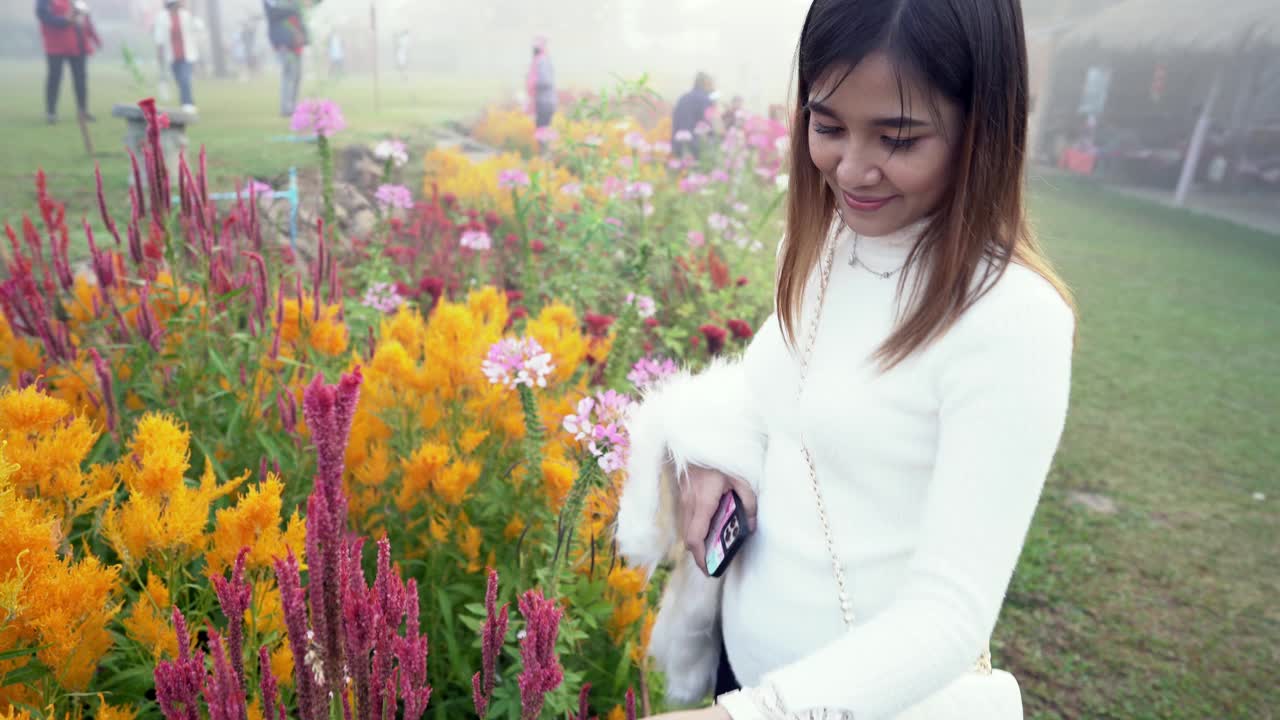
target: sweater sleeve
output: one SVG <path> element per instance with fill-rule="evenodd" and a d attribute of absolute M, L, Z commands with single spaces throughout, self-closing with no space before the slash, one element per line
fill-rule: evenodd
<path fill-rule="evenodd" d="M 758 487 L 763 470 L 765 435 L 761 414 L 748 391 L 745 360 L 731 362 L 717 361 L 696 376 L 681 372 L 650 392 L 632 412 L 627 423 L 631 447 L 627 479 L 621 496 L 616 532 L 620 551 L 634 563 L 651 567 L 657 564 L 678 541 L 671 499 L 679 495 L 671 484 L 680 481 L 690 464 L 715 469 Z"/>
<path fill-rule="evenodd" d="M 852 711 L 859 720 L 891 717 L 928 697 L 971 668 L 993 630 L 1064 425 L 1068 400 L 1075 316 L 1050 285 L 1021 268 L 1011 268 L 1004 280 L 1012 280 L 1018 292 L 1000 293 L 1000 286 L 968 311 L 942 341 L 950 344 L 939 358 L 935 390 L 940 402 L 937 454 L 921 520 L 921 538 L 909 566 L 908 576 L 891 606 L 810 655 L 765 677 L 792 712 L 828 707 Z"/>

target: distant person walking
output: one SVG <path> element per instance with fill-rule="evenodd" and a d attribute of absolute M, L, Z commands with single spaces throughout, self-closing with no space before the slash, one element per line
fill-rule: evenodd
<path fill-rule="evenodd" d="M 714 105 L 713 97 L 714 85 L 711 76 L 704 72 L 699 72 L 696 76 L 693 88 L 680 97 L 673 110 L 672 123 L 672 141 L 673 153 L 678 157 L 689 155 L 696 157 L 700 154 L 700 135 L 705 134 L 705 130 L 699 131 L 699 123 L 705 123 L 708 112 Z"/>
<path fill-rule="evenodd" d="M 549 126 L 555 113 L 557 104 L 553 66 L 547 50 L 547 39 L 538 37 L 533 44 L 533 56 L 526 82 L 526 89 L 532 105 L 536 127 L 540 128 Z"/>
<path fill-rule="evenodd" d="M 280 107 L 282 116 L 291 117 L 299 99 L 302 76 L 302 53 L 308 41 L 300 0 L 263 0 L 263 6 L 267 18 L 269 39 L 281 64 L 281 84 Z"/>
<path fill-rule="evenodd" d="M 193 114 L 197 112 L 192 89 L 194 64 L 199 61 L 199 51 L 195 40 L 200 20 L 192 16 L 183 0 L 164 0 L 165 10 L 156 17 L 153 34 L 157 50 L 157 58 L 161 68 L 168 67 L 171 71 L 178 88 L 183 112 Z"/>
<path fill-rule="evenodd" d="M 257 70 L 256 33 L 255 21 L 252 18 L 244 22 L 239 31 L 240 42 L 243 48 L 244 54 L 244 66 L 247 72 L 247 75 L 251 77 L 256 74 Z"/>
<path fill-rule="evenodd" d="M 87 4 L 81 0 L 36 0 L 35 11 L 40 23 L 43 45 L 47 60 L 47 73 L 45 89 L 46 118 L 49 124 L 57 123 L 57 104 L 64 65 L 70 65 L 76 103 L 80 117 L 87 121 L 94 121 L 94 116 L 88 111 L 87 96 L 87 58 L 102 45 L 91 19 Z"/>
<path fill-rule="evenodd" d="M 407 80 L 407 75 L 409 62 L 410 40 L 410 34 L 408 30 L 401 30 L 395 34 L 394 49 L 394 53 L 395 63 L 402 80 Z"/>
<path fill-rule="evenodd" d="M 330 32 L 328 40 L 329 71 L 329 75 L 332 79 L 343 75 L 345 55 L 342 38 L 339 32 L 335 29 Z"/>

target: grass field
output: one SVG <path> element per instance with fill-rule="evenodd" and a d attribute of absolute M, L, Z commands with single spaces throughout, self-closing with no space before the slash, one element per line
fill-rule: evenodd
<path fill-rule="evenodd" d="M 1020 677 L 1030 716 L 1076 718 L 1270 718 L 1280 707 L 1276 678 L 1280 644 L 1280 382 L 1280 238 L 1118 197 L 1065 181 L 1034 182 L 1034 214 L 1053 258 L 1076 292 L 1081 317 L 1070 416 L 1060 452 L 997 631 L 995 655 Z M 1072 492 L 1100 495 L 1115 502 L 1114 514 L 1089 510 L 1072 500 Z"/>
<path fill-rule="evenodd" d="M 154 77 L 150 86 L 137 86 L 121 60 L 96 57 L 90 64 L 90 106 L 98 121 L 90 126 L 96 155 L 87 156 L 74 115 L 75 108 L 68 77 L 64 81 L 59 106 L 60 124 L 51 127 L 44 122 L 43 64 L 0 62 L 0 182 L 0 222 L 15 223 L 35 206 L 34 173 L 37 167 L 45 168 L 54 195 L 69 202 L 68 213 L 77 226 L 82 215 L 99 224 L 93 175 L 94 161 L 100 162 L 109 197 L 126 197 L 129 159 L 124 151 L 124 121 L 110 116 L 112 104 L 133 102 L 155 94 Z M 188 131 L 192 159 L 202 143 L 208 149 L 211 188 L 231 191 L 234 181 L 250 177 L 277 177 L 290 167 L 314 165 L 314 146 L 279 140 L 290 134 L 288 120 L 279 116 L 277 67 L 269 63 L 260 76 L 249 82 L 196 79 L 195 92 L 201 120 Z M 407 81 L 389 73 L 382 83 L 379 108 L 375 113 L 371 84 L 367 78 L 330 81 L 312 74 L 304 79 L 303 97 L 328 97 L 340 103 L 349 126 L 339 141 L 373 143 L 391 133 L 410 140 L 420 139 L 427 127 L 474 112 L 500 92 L 500 85 L 424 76 L 410 76 Z M 127 209 L 127 201 L 114 204 Z"/>
<path fill-rule="evenodd" d="M 1275 669 L 1280 666 L 1280 332 L 1280 238 L 1114 196 L 1064 179 L 1033 181 L 1033 213 L 1050 253 L 1076 292 L 1081 317 L 1071 410 L 1066 435 L 994 640 L 997 663 L 1015 672 L 1021 682 L 1029 718 L 1269 718 L 1280 705 Z M 39 67 L 4 65 L 0 75 L 0 220 L 12 221 L 33 207 L 32 171 L 43 165 L 57 194 L 71 200 L 71 216 L 94 215 L 92 165 L 84 156 L 77 129 L 69 121 L 51 129 L 42 123 Z M 249 84 L 202 82 L 197 88 L 203 122 L 192 130 L 192 143 L 209 145 L 214 186 L 249 175 L 274 176 L 290 165 L 311 163 L 310 147 L 264 140 L 287 133 L 286 123 L 277 117 L 272 76 Z M 352 128 L 339 141 L 374 140 L 390 130 L 413 138 L 433 123 L 473 112 L 497 87 L 440 78 L 415 78 L 409 86 L 390 81 L 377 116 L 367 84 L 352 81 L 310 88 L 304 95 L 327 95 L 341 102 Z M 123 192 L 125 160 L 119 150 L 123 124 L 109 117 L 110 103 L 140 98 L 123 69 L 98 61 L 93 67 L 94 141 L 112 192 Z M 1092 510 L 1078 500 L 1083 492 L 1097 508 Z"/>

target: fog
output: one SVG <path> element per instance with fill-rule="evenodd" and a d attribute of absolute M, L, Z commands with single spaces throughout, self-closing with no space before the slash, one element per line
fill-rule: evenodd
<path fill-rule="evenodd" d="M 1031 67 L 1033 155 L 1038 161 L 1117 182 L 1170 192 L 1192 169 L 1194 181 L 1216 191 L 1266 191 L 1269 201 L 1280 189 L 1280 21 L 1273 0 L 1232 0 L 1208 16 L 1196 0 L 1023 0 Z M 810 0 L 322 0 L 309 11 L 308 77 L 323 76 L 332 37 L 340 37 L 348 75 L 371 78 L 375 63 L 384 77 L 395 77 L 398 45 L 403 47 L 409 73 L 447 78 L 477 86 L 473 96 L 501 101 L 521 94 L 533 40 L 546 38 L 560 89 L 595 89 L 648 73 L 651 86 L 671 101 L 688 87 L 697 71 L 710 73 L 723 100 L 740 95 L 756 113 L 785 100 L 792 81 L 793 52 Z M 206 48 L 220 36 L 223 71 L 233 75 L 245 66 L 246 44 L 260 67 L 274 71 L 260 0 L 186 0 L 207 25 Z M 109 57 L 119 58 L 126 47 L 151 66 L 150 24 L 162 0 L 89 0 Z M 0 5 L 0 56 L 41 56 L 30 0 L 1 0 Z M 1198 156 L 1194 168 L 1187 169 L 1187 155 Z"/>

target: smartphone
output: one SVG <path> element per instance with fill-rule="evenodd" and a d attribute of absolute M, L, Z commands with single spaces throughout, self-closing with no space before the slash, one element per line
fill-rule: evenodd
<path fill-rule="evenodd" d="M 722 496 L 711 525 L 711 530 L 705 542 L 707 572 L 712 577 L 721 577 L 726 571 L 730 563 L 750 534 L 748 519 L 740 498 L 735 491 L 730 490 Z"/>

